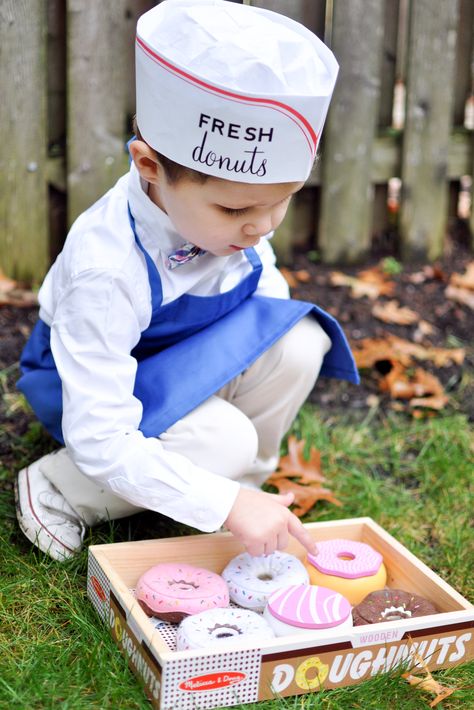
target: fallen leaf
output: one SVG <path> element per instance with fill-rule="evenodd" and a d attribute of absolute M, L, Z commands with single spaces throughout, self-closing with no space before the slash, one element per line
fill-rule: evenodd
<path fill-rule="evenodd" d="M 438 367 L 443 367 L 450 364 L 462 365 L 465 357 L 465 350 L 461 348 L 448 348 L 426 347 L 391 334 L 387 334 L 384 338 L 368 338 L 352 342 L 354 356 L 357 366 L 362 369 L 375 366 L 377 362 L 384 360 L 392 362 L 398 361 L 406 366 L 412 365 L 414 359 L 422 361 L 430 360 Z"/>
<path fill-rule="evenodd" d="M 414 408 L 419 407 L 430 409 L 439 410 L 443 409 L 450 399 L 444 394 L 440 394 L 435 396 L 428 396 L 420 398 L 414 398 L 409 401 L 409 405 Z"/>
<path fill-rule="evenodd" d="M 5 275 L 0 268 L 0 306 L 9 305 L 20 307 L 28 307 L 38 305 L 37 296 L 34 292 L 21 288 L 19 284 Z"/>
<path fill-rule="evenodd" d="M 285 279 L 287 283 L 290 288 L 295 288 L 298 286 L 298 282 L 293 273 L 291 270 L 285 267 L 280 267 L 279 270 Z"/>
<path fill-rule="evenodd" d="M 394 284 L 389 281 L 389 274 L 386 273 L 381 265 L 377 265 L 377 266 L 362 270 L 357 273 L 357 277 L 362 280 L 368 283 L 380 284 L 384 284 L 389 283 L 393 288 Z"/>
<path fill-rule="evenodd" d="M 9 278 L 5 275 L 0 268 L 0 294 L 4 294 L 14 289 L 17 285 L 15 281 Z"/>
<path fill-rule="evenodd" d="M 325 479 L 321 471 L 321 460 L 319 451 L 311 447 L 308 461 L 304 457 L 305 440 L 298 440 L 293 435 L 288 438 L 288 455 L 281 458 L 277 470 L 267 479 L 266 483 L 273 485 L 282 493 L 290 492 L 294 494 L 293 512 L 300 517 L 306 514 L 318 500 L 324 499 L 338 506 L 343 505 L 329 489 L 325 488 L 320 485 Z"/>
<path fill-rule="evenodd" d="M 466 288 L 460 288 L 456 286 L 452 285 L 448 285 L 445 291 L 445 296 L 451 300 L 466 306 L 473 310 L 474 310 L 474 292 Z"/>
<path fill-rule="evenodd" d="M 413 339 L 415 343 L 420 343 L 425 337 L 433 334 L 437 329 L 425 320 L 420 320 L 415 331 L 413 335 Z"/>
<path fill-rule="evenodd" d="M 303 269 L 294 272 L 294 275 L 298 282 L 305 283 L 309 283 L 311 279 L 311 275 L 307 270 Z"/>
<path fill-rule="evenodd" d="M 406 325 L 410 325 L 419 321 L 419 315 L 412 310 L 406 307 L 400 307 L 400 305 L 395 299 L 387 302 L 375 304 L 372 309 L 372 313 L 375 317 L 384 322 L 389 324 Z"/>
<path fill-rule="evenodd" d="M 343 505 L 334 495 L 330 490 L 316 485 L 303 486 L 297 482 L 284 478 L 280 478 L 274 481 L 271 476 L 266 482 L 271 484 L 277 488 L 282 494 L 289 492 L 294 493 L 294 502 L 292 505 L 292 511 L 296 516 L 301 517 L 307 513 L 315 504 L 319 500 L 326 500 L 338 506 Z"/>
<path fill-rule="evenodd" d="M 468 264 L 466 268 L 466 272 L 462 274 L 455 273 L 451 275 L 450 282 L 453 286 L 459 287 L 463 289 L 472 290 L 474 291 L 474 260 Z"/>
<path fill-rule="evenodd" d="M 445 393 L 442 385 L 437 377 L 426 371 L 421 368 L 417 368 L 414 373 L 409 375 L 400 363 L 395 362 L 391 370 L 380 381 L 379 386 L 382 391 L 387 391 L 395 399 L 404 399 L 409 400 L 409 407 L 414 408 L 419 407 L 427 409 L 440 410 L 446 406 L 449 400 Z"/>
<path fill-rule="evenodd" d="M 436 697 L 429 705 L 432 709 L 440 702 L 455 692 L 456 688 L 452 688 L 441 685 L 432 675 L 425 660 L 417 653 L 413 649 L 413 643 L 411 637 L 409 637 L 410 643 L 410 655 L 415 662 L 415 665 L 420 667 L 421 671 L 425 675 L 416 675 L 410 671 L 402 674 L 403 678 L 416 689 L 434 694 Z"/>
<path fill-rule="evenodd" d="M 299 477 L 301 483 L 307 483 L 320 482 L 325 480 L 321 470 L 321 456 L 319 451 L 313 447 L 310 448 L 310 455 L 308 461 L 304 457 L 304 451 L 306 443 L 304 439 L 299 440 L 294 436 L 288 437 L 288 454 L 280 459 L 277 471 L 271 476 L 281 478 L 285 477 L 290 478 Z"/>
<path fill-rule="evenodd" d="M 438 265 L 427 265 L 423 267 L 422 271 L 416 272 L 408 276 L 408 281 L 414 284 L 419 284 L 423 283 L 428 280 L 433 280 L 446 281 L 447 279 L 446 275 Z"/>
<path fill-rule="evenodd" d="M 6 293 L 0 292 L 0 306 L 9 305 L 19 307 L 29 307 L 36 306 L 38 302 L 36 293 L 20 289 L 14 289 Z"/>
<path fill-rule="evenodd" d="M 392 295 L 395 287 L 394 283 L 387 280 L 387 275 L 379 270 L 377 278 L 373 269 L 358 273 L 357 277 L 352 276 L 336 271 L 330 273 L 329 282 L 332 286 L 347 286 L 351 288 L 351 294 L 354 298 L 358 298 L 366 296 L 373 300 L 383 295 L 388 296 Z"/>

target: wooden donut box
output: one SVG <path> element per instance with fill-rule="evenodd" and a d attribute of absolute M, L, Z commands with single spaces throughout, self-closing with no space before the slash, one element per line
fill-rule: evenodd
<path fill-rule="evenodd" d="M 434 603 L 441 613 L 429 616 L 356 627 L 341 632 L 330 628 L 325 636 L 312 641 L 311 637 L 295 635 L 273 639 L 256 646 L 240 641 L 223 651 L 174 651 L 165 627 L 156 628 L 137 603 L 132 591 L 142 573 L 158 562 L 184 561 L 220 573 L 231 558 L 243 551 L 229 532 L 91 546 L 89 550 L 88 597 L 141 683 L 153 706 L 159 710 L 191 710 L 226 707 L 355 684 L 403 663 L 408 668 L 415 668 L 410 653 L 415 651 L 426 660 L 431 671 L 467 662 L 474 657 L 474 607 L 369 517 L 306 524 L 315 539 L 345 538 L 368 543 L 383 555 L 388 574 L 387 585 L 421 595 Z M 305 550 L 294 539 L 287 551 L 303 559 Z"/>

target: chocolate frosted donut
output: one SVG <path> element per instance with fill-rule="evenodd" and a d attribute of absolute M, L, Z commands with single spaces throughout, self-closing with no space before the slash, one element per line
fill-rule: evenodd
<path fill-rule="evenodd" d="M 434 605 L 426 599 L 422 597 L 402 590 L 392 589 L 383 589 L 385 590 L 375 591 L 367 595 L 352 611 L 353 616 L 354 626 L 368 624 L 400 620 L 429 615 L 439 613 Z"/>

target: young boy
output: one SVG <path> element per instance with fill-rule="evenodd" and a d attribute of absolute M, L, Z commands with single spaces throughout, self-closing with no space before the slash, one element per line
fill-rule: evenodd
<path fill-rule="evenodd" d="M 292 495 L 271 495 L 259 489 L 278 464 L 280 443 L 320 373 L 357 382 L 357 372 L 343 332 L 333 318 L 312 304 L 291 300 L 267 239 L 283 220 L 291 197 L 302 187 L 312 167 L 338 69 L 334 56 L 309 30 L 281 15 L 220 0 L 166 0 L 139 18 L 136 43 L 137 136 L 129 146 L 132 162 L 129 173 L 74 223 L 62 252 L 41 287 L 39 320 L 23 353 L 19 385 L 48 431 L 65 447 L 20 471 L 17 484 L 17 515 L 22 530 L 33 543 L 56 559 L 66 559 L 81 549 L 85 527 L 150 508 L 208 533 L 225 525 L 254 556 L 285 548 L 292 534 L 311 552 L 315 544 L 290 508 Z"/>

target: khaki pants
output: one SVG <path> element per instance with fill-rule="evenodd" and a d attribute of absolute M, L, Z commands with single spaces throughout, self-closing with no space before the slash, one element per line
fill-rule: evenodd
<path fill-rule="evenodd" d="M 306 316 L 246 370 L 226 385 L 213 396 L 172 426 L 160 436 L 164 449 L 187 456 L 195 464 L 212 472 L 237 480 L 244 486 L 259 487 L 277 466 L 281 441 L 313 387 L 319 373 L 324 356 L 331 346 L 331 341 L 315 319 Z M 136 513 L 142 510 L 115 495 L 79 472 L 64 448 L 57 455 L 47 458 L 41 471 L 61 493 L 74 510 L 82 517 L 86 525 L 90 526 L 108 519 L 116 519 Z"/>

